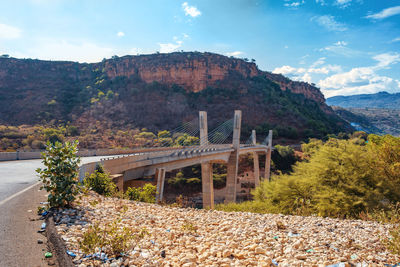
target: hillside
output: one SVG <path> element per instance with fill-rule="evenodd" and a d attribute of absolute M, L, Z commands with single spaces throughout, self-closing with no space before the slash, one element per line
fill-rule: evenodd
<path fill-rule="evenodd" d="M 368 133 L 381 134 L 389 134 L 395 136 L 400 136 L 400 110 L 396 109 L 388 109 L 366 108 L 348 108 L 346 109 L 338 107 L 333 107 L 336 113 L 351 124 L 356 130 L 360 130 L 364 131 Z"/>
<path fill-rule="evenodd" d="M 85 129 L 91 126 L 100 124 L 106 128 L 147 128 L 153 131 L 177 127 L 184 121 L 195 119 L 199 110 L 207 110 L 209 115 L 210 128 L 231 117 L 234 109 L 242 109 L 244 118 L 243 129 L 246 134 L 255 126 L 260 134 L 266 134 L 269 128 L 274 128 L 280 137 L 295 139 L 310 137 L 319 137 L 332 133 L 350 130 L 349 125 L 341 119 L 325 104 L 325 100 L 319 89 L 307 83 L 291 81 L 283 76 L 259 70 L 255 64 L 243 60 L 210 53 L 184 52 L 180 53 L 116 57 L 91 64 L 84 63 L 7 58 L 0 58 L 0 123 L 5 125 L 71 123 Z"/>
<path fill-rule="evenodd" d="M 326 100 L 327 104 L 331 106 L 339 106 L 345 108 L 367 108 L 390 109 L 400 109 L 400 93 L 396 93 L 392 94 L 385 92 L 380 92 L 375 94 L 365 94 L 346 96 L 337 96 L 331 97 Z"/>

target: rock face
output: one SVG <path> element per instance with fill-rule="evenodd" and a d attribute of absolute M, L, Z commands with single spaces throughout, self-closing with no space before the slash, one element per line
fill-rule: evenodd
<path fill-rule="evenodd" d="M 234 71 L 241 74 L 245 78 L 257 76 L 260 72 L 254 63 L 248 63 L 240 59 L 228 58 L 222 55 L 207 53 L 172 53 L 170 54 L 162 54 L 138 56 L 127 56 L 113 60 L 109 60 L 105 62 L 105 71 L 109 77 L 114 78 L 117 76 L 125 76 L 129 77 L 137 75 L 145 82 L 150 83 L 154 81 L 170 85 L 176 84 L 181 86 L 190 91 L 197 92 L 205 89 L 206 87 L 214 85 L 216 81 L 223 80 L 229 73 Z"/>
<path fill-rule="evenodd" d="M 233 58 L 211 53 L 202 53 L 191 52 L 187 53 L 181 53 L 161 54 L 137 56 L 126 56 L 105 61 L 104 64 L 105 71 L 110 78 L 121 76 L 131 77 L 138 76 L 144 81 L 148 83 L 157 82 L 170 85 L 177 84 L 192 92 L 199 92 L 210 86 L 215 86 L 217 81 L 222 81 L 230 75 L 234 73 L 242 75 L 245 79 L 257 76 L 263 76 L 277 83 L 283 91 L 288 90 L 297 94 L 302 94 L 308 98 L 320 103 L 324 103 L 325 99 L 319 89 L 307 83 L 292 81 L 280 75 L 262 71 L 258 69 L 255 63 L 247 62 L 241 59 Z"/>

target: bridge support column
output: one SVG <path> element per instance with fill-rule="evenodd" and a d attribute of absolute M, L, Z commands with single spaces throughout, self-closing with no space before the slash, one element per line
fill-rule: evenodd
<path fill-rule="evenodd" d="M 202 184 L 202 188 L 203 208 L 209 208 L 214 209 L 214 200 L 213 179 L 212 166 L 211 162 L 201 163 Z M 207 112 L 203 111 L 200 111 L 199 114 L 200 139 L 200 147 L 204 147 L 209 144 L 208 139 L 208 131 Z"/>
<path fill-rule="evenodd" d="M 255 185 L 256 187 L 259 186 L 260 182 L 260 178 L 259 163 L 259 157 L 257 152 L 253 152 L 253 169 Z M 255 145 L 256 145 L 256 131 L 254 130 L 252 130 L 252 144 Z"/>
<path fill-rule="evenodd" d="M 201 164 L 202 184 L 202 190 L 203 208 L 208 208 L 213 209 L 214 207 L 214 200 L 213 179 L 213 172 L 212 163 L 206 162 L 208 163 L 203 163 Z"/>
<path fill-rule="evenodd" d="M 225 203 L 236 202 L 236 188 L 237 184 L 238 164 L 239 158 L 240 140 L 241 122 L 241 118 L 242 114 L 240 110 L 235 110 L 234 118 L 233 137 L 233 141 L 232 146 L 234 150 L 231 154 L 228 161 L 227 167 L 227 171 L 226 190 Z"/>
<path fill-rule="evenodd" d="M 265 169 L 265 180 L 271 181 L 270 172 L 271 161 L 272 143 L 272 134 L 273 134 L 272 130 L 269 130 L 269 134 L 267 138 L 268 142 L 268 147 L 266 156 Z"/>
<path fill-rule="evenodd" d="M 165 178 L 165 169 L 163 168 L 156 168 L 155 178 L 157 182 L 156 191 L 156 203 L 158 203 L 162 202 L 163 198 L 163 194 Z"/>

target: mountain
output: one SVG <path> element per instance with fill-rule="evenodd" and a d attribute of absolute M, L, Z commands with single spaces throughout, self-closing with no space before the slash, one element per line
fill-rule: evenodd
<path fill-rule="evenodd" d="M 365 94 L 345 96 L 337 96 L 331 97 L 326 100 L 327 104 L 331 106 L 339 106 L 345 108 L 362 108 L 395 109 L 400 109 L 400 93 L 396 93 L 392 94 L 385 92 L 380 92 L 375 94 Z"/>
<path fill-rule="evenodd" d="M 330 133 L 352 130 L 349 124 L 338 117 L 326 103 L 319 89 L 307 83 L 292 81 L 283 76 L 259 70 L 255 63 L 211 53 L 189 52 L 176 52 L 178 53 L 115 57 L 93 64 L 72 62 L 8 58 L 0 58 L 0 123 L 12 125 L 28 124 L 71 123 L 81 127 L 98 124 L 111 128 L 147 128 L 151 130 L 170 129 L 179 126 L 182 122 L 197 118 L 199 109 L 208 111 L 210 128 L 232 117 L 234 109 L 241 109 L 243 113 L 243 132 L 246 133 L 255 127 L 260 134 L 266 134 L 269 128 L 274 128 L 280 137 L 295 139 L 309 137 L 320 137 Z"/>
<path fill-rule="evenodd" d="M 400 109 L 387 109 L 365 108 L 347 108 L 345 109 L 340 107 L 334 106 L 333 108 L 336 113 L 341 117 L 347 121 L 357 130 L 381 135 L 384 134 L 389 134 L 395 136 L 400 136 Z"/>

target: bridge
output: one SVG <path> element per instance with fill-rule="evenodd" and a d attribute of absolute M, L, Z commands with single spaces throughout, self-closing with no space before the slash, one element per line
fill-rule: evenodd
<path fill-rule="evenodd" d="M 247 141 L 241 143 L 241 122 L 242 114 L 240 110 L 235 110 L 233 119 L 226 121 L 209 133 L 208 128 L 207 113 L 203 111 L 199 111 L 199 119 L 194 122 L 198 122 L 198 129 L 193 131 L 193 127 L 181 127 L 174 131 L 178 133 L 186 132 L 192 135 L 199 133 L 199 144 L 188 146 L 174 146 L 169 142 L 165 142 L 160 144 L 156 147 L 138 149 L 132 154 L 117 157 L 107 158 L 100 161 L 83 165 L 80 170 L 80 179 L 83 179 L 85 173 L 93 173 L 97 165 L 101 164 L 106 171 L 110 172 L 116 183 L 119 190 L 123 190 L 123 186 L 125 182 L 147 176 L 155 175 L 157 186 L 156 201 L 158 202 L 163 200 L 165 177 L 166 172 L 179 169 L 197 164 L 201 164 L 201 172 L 203 207 L 214 208 L 214 197 L 212 163 L 218 163 L 227 164 L 227 170 L 225 203 L 236 202 L 236 186 L 238 178 L 238 164 L 240 155 L 251 153 L 253 156 L 253 164 L 255 180 L 255 185 L 258 186 L 260 181 L 259 154 L 266 154 L 264 179 L 270 180 L 270 171 L 272 144 L 272 131 L 270 130 L 263 143 L 257 145 L 256 138 L 256 133 L 255 129 Z M 232 134 L 232 142 L 228 144 L 224 143 Z"/>

